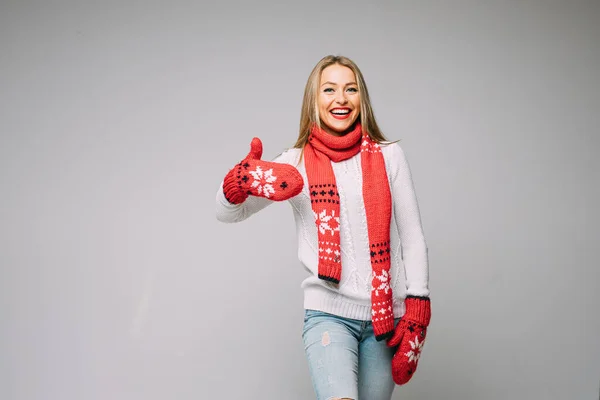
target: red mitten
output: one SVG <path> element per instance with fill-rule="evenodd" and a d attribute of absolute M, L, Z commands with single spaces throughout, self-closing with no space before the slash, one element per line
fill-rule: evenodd
<path fill-rule="evenodd" d="M 231 204 L 241 204 L 250 195 L 262 197 L 275 201 L 283 201 L 295 196 L 301 192 L 304 182 L 302 177 L 295 167 L 291 165 L 266 161 L 261 161 L 262 151 L 262 143 L 259 138 L 254 137 L 251 143 L 251 149 L 248 155 L 227 174 L 223 182 L 223 191 L 226 198 Z"/>
<path fill-rule="evenodd" d="M 394 330 L 394 335 L 388 340 L 387 345 L 390 347 L 398 346 L 392 360 L 392 373 L 394 382 L 400 386 L 408 382 L 416 371 L 419 359 L 424 343 L 426 336 L 427 326 L 429 325 L 431 313 L 430 308 L 430 299 L 427 297 L 408 296 L 405 300 L 406 312 Z"/>

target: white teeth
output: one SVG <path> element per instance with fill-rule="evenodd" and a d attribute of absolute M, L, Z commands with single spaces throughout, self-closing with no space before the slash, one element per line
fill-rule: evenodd
<path fill-rule="evenodd" d="M 330 111 L 334 114 L 336 114 L 345 115 L 350 113 L 350 110 L 332 110 L 334 111 Z"/>

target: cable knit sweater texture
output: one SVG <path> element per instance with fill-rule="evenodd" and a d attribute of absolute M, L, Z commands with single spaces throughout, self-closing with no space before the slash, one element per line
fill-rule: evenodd
<path fill-rule="evenodd" d="M 338 286 L 318 278 L 318 259 L 317 228 L 311 205 L 303 156 L 300 161 L 301 149 L 292 148 L 284 152 L 272 161 L 294 165 L 303 177 L 305 184 L 301 193 L 287 201 L 291 204 L 296 224 L 299 260 L 310 274 L 301 284 L 304 291 L 304 307 L 348 318 L 367 321 L 371 320 L 371 293 L 372 271 L 370 259 L 366 216 L 362 194 L 362 174 L 360 153 L 347 160 L 332 164 L 335 175 L 341 203 L 340 216 L 342 277 Z M 391 286 L 394 296 L 394 315 L 397 319 L 405 314 L 404 299 L 407 295 L 429 296 L 427 247 L 423 232 L 420 214 L 409 165 L 401 146 L 397 143 L 381 145 L 392 196 L 391 230 L 390 235 L 392 259 L 391 264 Z M 229 203 L 224 196 L 221 184 L 216 196 L 216 214 L 219 221 L 230 223 L 243 221 L 274 202 L 261 197 L 250 196 L 243 204 L 234 205 Z"/>

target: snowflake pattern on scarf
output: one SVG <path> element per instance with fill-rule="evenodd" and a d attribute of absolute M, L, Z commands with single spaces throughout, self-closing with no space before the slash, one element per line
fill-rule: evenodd
<path fill-rule="evenodd" d="M 321 234 L 326 234 L 326 232 L 330 232 L 333 237 L 335 231 L 340 231 L 340 218 L 335 216 L 335 210 L 331 210 L 331 215 L 328 215 L 327 210 L 325 209 L 318 214 L 313 211 L 314 216 L 315 218 L 315 222 Z M 332 224 L 333 221 L 336 224 Z"/>
<path fill-rule="evenodd" d="M 376 296 L 379 296 L 379 291 L 383 291 L 387 295 L 390 289 L 390 277 L 389 273 L 385 270 L 381 270 L 381 275 L 377 275 L 377 274 L 374 270 L 373 272 L 373 276 L 374 280 L 376 279 L 381 283 L 377 286 L 375 286 L 371 289 L 376 292 L 375 293 Z"/>

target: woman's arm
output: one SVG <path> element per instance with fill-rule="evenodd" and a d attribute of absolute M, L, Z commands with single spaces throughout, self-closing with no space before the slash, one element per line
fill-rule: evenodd
<path fill-rule="evenodd" d="M 244 201 L 238 204 L 234 204 L 228 201 L 223 190 L 224 181 L 222 181 L 216 195 L 216 216 L 219 221 L 229 223 L 241 222 L 274 202 L 274 200 L 268 198 L 251 195 L 247 197 Z M 296 156 L 299 150 L 295 149 L 291 149 L 284 152 L 271 161 L 267 167 L 262 168 L 261 174 L 268 174 L 268 182 L 274 186 L 281 183 L 283 176 L 275 172 L 268 172 L 271 167 L 275 166 L 274 170 L 277 170 L 277 166 L 270 163 L 287 164 L 291 165 L 295 167 Z M 290 167 L 286 167 L 284 172 L 280 172 L 288 177 L 287 181 L 288 185 L 285 190 L 297 192 L 302 186 L 302 179 L 300 174 L 290 177 L 288 171 Z M 293 183 L 296 179 L 300 179 L 300 183 Z M 283 192 L 284 190 L 278 187 L 277 190 Z M 285 168 L 279 168 L 280 170 Z"/>
<path fill-rule="evenodd" d="M 429 286 L 428 250 L 423 231 L 420 213 L 409 164 L 402 149 L 398 143 L 389 144 L 393 147 L 392 152 L 392 197 L 394 204 L 394 212 L 395 220 L 401 240 L 402 256 L 405 272 L 407 291 L 407 295 L 429 297 Z"/>
<path fill-rule="evenodd" d="M 274 201 L 261 197 L 249 196 L 242 204 L 231 204 L 225 197 L 223 191 L 223 182 L 222 182 L 216 196 L 216 214 L 217 220 L 227 223 L 231 223 L 240 222 L 248 218 L 252 215 L 263 209 L 272 203 Z"/>

